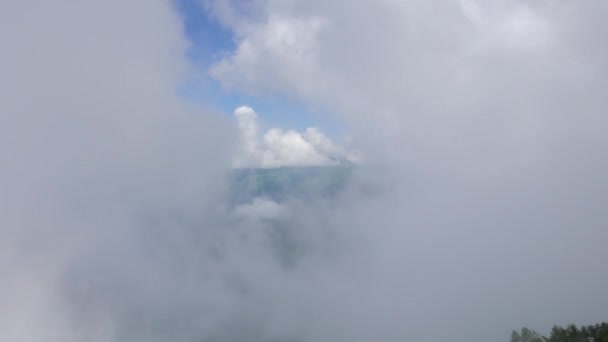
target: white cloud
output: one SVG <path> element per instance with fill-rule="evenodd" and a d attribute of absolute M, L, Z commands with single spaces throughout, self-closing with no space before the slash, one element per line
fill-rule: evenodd
<path fill-rule="evenodd" d="M 461 0 L 460 5 L 465 16 L 475 26 L 477 38 L 473 40 L 477 48 L 475 52 L 482 54 L 494 51 L 498 49 L 532 52 L 541 49 L 554 42 L 556 33 L 550 22 L 530 4 L 519 2 L 512 4 L 501 2 L 490 4 L 473 0 Z"/>
<path fill-rule="evenodd" d="M 341 195 L 307 202 L 276 203 L 259 198 L 234 210 L 224 205 L 227 196 L 222 185 L 230 170 L 232 135 L 227 123 L 204 111 L 190 112 L 175 94 L 181 72 L 187 68 L 183 31 L 167 0 L 52 1 L 0 1 L 2 56 L 0 60 L 0 270 L 0 341 L 96 341 L 230 341 L 482 341 L 508 339 L 508 333 L 524 324 L 547 332 L 553 324 L 592 323 L 606 318 L 608 280 L 606 276 L 608 213 L 606 209 L 608 154 L 606 103 L 608 49 L 602 40 L 607 34 L 607 1 L 538 1 L 516 0 L 477 1 L 467 16 L 456 0 L 310 0 L 216 1 L 244 6 L 237 12 L 225 6 L 221 22 L 234 29 L 239 48 L 218 64 L 215 75 L 229 88 L 283 93 L 326 108 L 348 122 L 356 141 L 366 152 L 366 166 L 358 169 Z M 274 129 L 262 131 L 251 108 L 238 109 L 243 142 L 242 163 L 253 166 L 308 165 L 347 153 L 314 128 L 301 132 Z M 241 185 L 259 191 L 255 171 L 245 176 Z"/>
<path fill-rule="evenodd" d="M 436 341 L 447 340 L 493 340 L 524 324 L 548 331 L 552 325 L 576 320 L 590 323 L 602 320 L 608 298 L 602 294 L 608 283 L 602 262 L 608 259 L 607 238 L 608 213 L 599 204 L 608 192 L 608 140 L 603 128 L 607 126 L 605 89 L 608 76 L 608 50 L 602 39 L 608 31 L 606 1 L 446 0 L 431 1 L 405 0 L 268 0 L 259 3 L 258 16 L 243 18 L 248 30 L 238 30 L 238 48 L 217 65 L 223 72 L 212 74 L 228 87 L 253 92 L 260 89 L 328 108 L 347 122 L 366 157 L 366 163 L 378 168 L 364 170 L 386 190 L 370 200 L 355 196 L 337 206 L 327 220 L 316 224 L 343 232 L 350 239 L 365 242 L 355 255 L 349 275 L 338 276 L 339 292 L 323 291 L 332 308 L 344 308 L 339 316 L 333 310 L 324 316 L 329 323 L 319 328 L 310 339 L 343 341 L 396 340 Z M 291 49 L 285 41 L 275 45 L 270 31 L 280 22 L 295 29 L 315 20 L 322 17 L 324 22 L 299 45 L 308 52 L 302 60 L 300 49 Z M 315 318 L 327 311 L 317 310 Z M 437 321 L 446 323 L 437 330 Z"/>
<path fill-rule="evenodd" d="M 246 29 L 240 29 L 243 33 L 242 40 L 238 43 L 237 51 L 229 57 L 222 60 L 210 69 L 210 74 L 219 80 L 224 87 L 236 87 L 252 93 L 262 93 L 268 90 L 274 90 L 274 82 L 295 82 L 299 80 L 308 79 L 312 82 L 316 79 L 321 80 L 314 75 L 317 59 L 317 36 L 325 24 L 325 20 L 320 17 L 301 18 L 297 17 L 287 17 L 271 14 L 266 25 L 262 26 L 246 26 Z M 266 73 L 268 69 L 272 69 L 273 73 Z M 238 22 L 234 24 L 240 26 Z"/>
<path fill-rule="evenodd" d="M 233 212 L 238 218 L 256 221 L 257 220 L 275 220 L 286 217 L 289 213 L 287 207 L 268 199 L 258 197 L 248 204 L 243 204 L 234 208 Z"/>
<path fill-rule="evenodd" d="M 241 141 L 241 150 L 234 163 L 234 167 L 250 167 L 271 168 L 289 166 L 323 166 L 336 164 L 343 159 L 354 161 L 358 160 L 355 155 L 346 151 L 343 147 L 335 144 L 317 128 L 309 128 L 303 133 L 292 130 L 285 131 L 280 128 L 271 128 L 262 135 L 260 131 L 257 115 L 253 109 L 245 105 L 236 109 L 234 114 L 238 121 Z"/>
<path fill-rule="evenodd" d="M 214 195 L 220 192 L 225 171 L 230 167 L 231 128 L 219 116 L 204 110 L 191 110 L 176 94 L 185 70 L 189 68 L 185 55 L 187 44 L 180 21 L 168 0 L 103 0 L 84 3 L 62 0 L 50 1 L 0 1 L 2 56 L 0 60 L 0 194 L 0 303 L 0 340 L 64 342 L 79 341 L 183 341 L 207 328 L 182 315 L 197 306 L 213 302 L 194 295 L 211 286 L 209 282 L 194 284 L 195 273 L 189 272 L 190 281 L 169 270 L 185 268 L 198 249 L 179 237 L 185 227 L 178 218 L 191 217 L 216 201 Z M 177 320 L 191 327 L 180 331 L 166 329 Z"/>

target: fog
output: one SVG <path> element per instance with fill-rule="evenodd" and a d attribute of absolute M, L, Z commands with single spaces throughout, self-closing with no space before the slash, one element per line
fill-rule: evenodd
<path fill-rule="evenodd" d="M 234 158 L 240 151 L 237 123 L 208 106 L 191 106 L 176 91 L 195 70 L 186 57 L 189 43 L 173 3 L 162 1 L 99 1 L 79 4 L 65 1 L 3 2 L 0 6 L 0 233 L 0 339 L 13 341 L 506 341 L 512 329 L 528 326 L 546 333 L 553 324 L 589 324 L 605 320 L 608 248 L 607 187 L 606 86 L 606 3 L 599 1 L 298 1 L 202 1 L 201 6 L 235 36 L 236 50 L 225 52 L 207 71 L 222 87 L 254 96 L 284 96 L 331 113 L 352 130 L 354 148 L 362 160 L 346 189 L 336 197 L 278 203 L 259 198 L 235 209 L 228 206 L 228 178 Z"/>

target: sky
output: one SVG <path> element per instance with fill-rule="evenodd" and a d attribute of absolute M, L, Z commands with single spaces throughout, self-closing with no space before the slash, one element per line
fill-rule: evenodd
<path fill-rule="evenodd" d="M 329 115 L 328 110 L 317 104 L 306 103 L 288 94 L 262 93 L 242 91 L 221 86 L 220 82 L 210 74 L 212 66 L 237 48 L 238 37 L 222 23 L 218 15 L 212 11 L 213 5 L 194 0 L 179 0 L 174 3 L 181 17 L 185 36 L 190 43 L 186 54 L 195 71 L 180 87 L 180 93 L 185 100 L 195 105 L 212 105 L 228 115 L 238 117 L 235 111 L 243 106 L 254 109 L 258 124 L 268 133 L 258 132 L 259 137 L 249 137 L 245 145 L 252 143 L 251 139 L 264 140 L 261 152 L 246 151 L 241 154 L 261 153 L 264 157 L 238 156 L 234 162 L 235 167 L 270 167 L 293 166 L 313 166 L 328 165 L 329 159 L 358 159 L 353 152 L 340 152 L 326 155 L 315 146 L 308 141 L 306 131 L 319 131 L 322 139 L 329 139 L 327 135 L 341 140 L 348 139 L 345 129 L 339 122 L 337 117 Z M 303 148 L 315 152 L 303 152 Z M 242 139 L 248 134 L 243 132 Z M 337 150 L 331 147 L 332 152 Z"/>
<path fill-rule="evenodd" d="M 606 1 L 408 0 L 207 0 L 184 2 L 161 0 L 45 1 L 0 1 L 0 166 L 0 340 L 66 342 L 87 341 L 330 342 L 405 341 L 507 341 L 512 330 L 527 326 L 546 335 L 554 324 L 593 324 L 604 320 L 608 306 L 607 233 L 608 154 L 607 117 L 608 48 L 602 42 L 608 31 Z M 357 165 L 342 192 L 310 201 L 293 197 L 282 202 L 259 196 L 248 203 L 230 204 L 230 177 L 238 167 L 266 168 L 333 165 L 342 158 L 356 160 Z"/>
<path fill-rule="evenodd" d="M 212 103 L 224 112 L 231 114 L 237 108 L 241 106 L 252 106 L 269 125 L 274 125 L 301 131 L 311 126 L 323 126 L 323 130 L 332 136 L 341 138 L 345 133 L 338 119 L 327 114 L 327 110 L 321 106 L 303 102 L 296 98 L 287 94 L 253 94 L 221 87 L 218 81 L 208 75 L 208 70 L 214 62 L 235 49 L 237 38 L 230 29 L 224 26 L 208 6 L 203 6 L 201 1 L 195 0 L 179 0 L 175 2 L 183 23 L 185 34 L 190 44 L 187 54 L 190 62 L 199 70 L 195 77 L 184 83 L 180 90 L 186 99 L 194 103 Z"/>

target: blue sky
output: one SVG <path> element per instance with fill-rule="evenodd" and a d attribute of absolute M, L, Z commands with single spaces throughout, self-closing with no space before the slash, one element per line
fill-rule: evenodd
<path fill-rule="evenodd" d="M 276 126 L 286 129 L 293 129 L 302 130 L 308 127 L 319 127 L 328 137 L 335 137 L 342 134 L 341 128 L 337 121 L 321 109 L 307 106 L 295 100 L 276 95 L 253 96 L 220 88 L 219 83 L 207 76 L 206 69 L 222 55 L 232 52 L 236 47 L 236 42 L 231 32 L 220 25 L 216 19 L 209 15 L 201 5 L 199 0 L 177 0 L 176 4 L 184 22 L 184 30 L 192 45 L 188 53 L 189 61 L 201 72 L 191 77 L 188 82 L 181 87 L 180 92 L 189 102 L 210 104 L 229 114 L 233 112 L 235 108 L 244 105 L 252 107 L 267 126 Z"/>

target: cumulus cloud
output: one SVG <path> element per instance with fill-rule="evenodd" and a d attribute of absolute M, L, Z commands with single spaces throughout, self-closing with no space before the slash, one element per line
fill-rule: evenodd
<path fill-rule="evenodd" d="M 357 159 L 354 154 L 348 152 L 341 146 L 335 144 L 317 128 L 308 128 L 302 133 L 292 130 L 285 131 L 280 128 L 272 128 L 262 135 L 260 131 L 257 115 L 253 109 L 245 105 L 236 109 L 234 113 L 238 121 L 242 148 L 234 164 L 237 167 L 249 167 L 272 168 L 288 166 L 296 167 L 309 166 L 324 166 L 337 164 L 342 160 L 354 161 Z"/>

